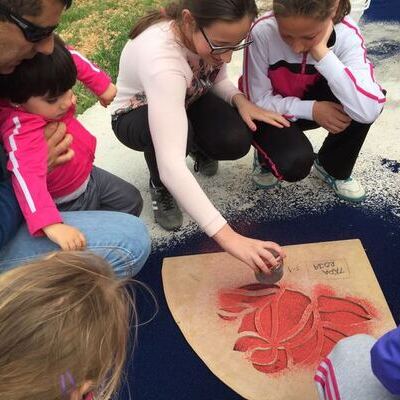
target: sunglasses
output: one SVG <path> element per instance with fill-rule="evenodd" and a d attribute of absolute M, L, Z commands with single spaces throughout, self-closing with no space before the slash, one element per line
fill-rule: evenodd
<path fill-rule="evenodd" d="M 211 54 L 215 54 L 218 55 L 223 54 L 230 51 L 238 51 L 248 47 L 249 46 L 253 43 L 253 40 L 246 41 L 235 46 L 215 46 L 209 39 L 203 29 L 204 28 L 198 27 L 201 32 L 204 38 L 208 44 L 211 50 Z"/>
<path fill-rule="evenodd" d="M 38 26 L 15 14 L 8 9 L 2 5 L 0 5 L 0 14 L 4 15 L 8 20 L 18 26 L 22 32 L 26 40 L 30 42 L 35 43 L 50 37 L 53 33 L 57 26 L 43 27 Z M 67 0 L 66 5 L 67 9 L 71 4 L 72 0 Z"/>

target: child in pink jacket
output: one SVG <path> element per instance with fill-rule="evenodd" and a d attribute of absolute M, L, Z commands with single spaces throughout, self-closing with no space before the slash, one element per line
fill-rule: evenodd
<path fill-rule="evenodd" d="M 13 187 L 31 235 L 45 235 L 66 250 L 85 248 L 85 237 L 77 228 L 63 224 L 60 211 L 96 210 L 111 210 L 125 212 L 138 216 L 142 208 L 142 199 L 140 193 L 134 186 L 111 174 L 93 165 L 96 145 L 96 139 L 79 122 L 75 117 L 75 97 L 72 90 L 77 78 L 97 96 L 103 106 L 108 106 L 115 96 L 116 90 L 110 77 L 76 51 L 65 47 L 61 40 L 56 39 L 54 52 L 49 56 L 40 54 L 20 64 L 11 75 L 0 76 L 0 97 L 8 100 L 0 102 L 0 137 L 9 157 L 7 168 L 11 172 Z M 72 148 L 74 156 L 70 161 L 48 172 L 47 165 L 47 145 L 44 129 L 51 120 L 65 123 L 67 130 L 73 137 Z"/>

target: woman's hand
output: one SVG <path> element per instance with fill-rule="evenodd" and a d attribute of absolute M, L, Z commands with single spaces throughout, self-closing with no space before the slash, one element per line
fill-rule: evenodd
<path fill-rule="evenodd" d="M 320 61 L 329 52 L 328 43 L 330 37 L 333 31 L 334 27 L 332 20 L 330 20 L 327 24 L 326 30 L 320 42 L 319 42 L 314 46 L 309 51 L 311 55 L 316 61 Z"/>
<path fill-rule="evenodd" d="M 281 128 L 290 126 L 290 122 L 278 113 L 266 110 L 254 104 L 247 99 L 244 94 L 239 93 L 233 97 L 233 103 L 237 108 L 239 113 L 244 121 L 252 131 L 256 131 L 257 127 L 253 121 L 255 120 L 264 122 L 271 125 Z"/>
<path fill-rule="evenodd" d="M 227 252 L 248 265 L 255 273 L 261 271 L 266 274 L 270 274 L 272 269 L 278 266 L 279 260 L 285 258 L 286 256 L 282 248 L 277 244 L 273 242 L 254 239 L 243 236 L 237 233 L 227 224 L 223 228 L 214 235 L 213 239 Z M 273 249 L 278 255 L 277 259 L 271 252 Z"/>

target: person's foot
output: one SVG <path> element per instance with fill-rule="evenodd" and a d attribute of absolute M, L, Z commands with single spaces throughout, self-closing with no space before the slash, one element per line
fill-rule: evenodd
<path fill-rule="evenodd" d="M 201 173 L 202 175 L 210 177 L 215 175 L 217 173 L 218 169 L 218 160 L 214 160 L 206 156 L 199 151 L 193 151 L 189 153 L 189 154 L 194 161 L 194 171 L 197 172 Z"/>
<path fill-rule="evenodd" d="M 343 180 L 336 179 L 327 173 L 317 159 L 313 166 L 313 174 L 320 179 L 329 185 L 334 191 L 338 197 L 344 200 L 357 203 L 362 201 L 366 198 L 366 194 L 364 189 L 360 183 L 355 179 L 351 177 L 347 179 Z"/>
<path fill-rule="evenodd" d="M 182 213 L 173 197 L 169 192 L 164 186 L 154 186 L 150 181 L 150 191 L 152 202 L 152 206 L 155 220 L 160 226 L 169 231 L 178 230 L 182 225 L 183 221 L 183 217 Z"/>
<path fill-rule="evenodd" d="M 269 189 L 274 187 L 279 184 L 279 180 L 274 176 L 270 170 L 261 165 L 259 161 L 258 156 L 257 150 L 254 150 L 253 164 L 252 181 L 255 183 L 257 187 L 265 189 Z"/>

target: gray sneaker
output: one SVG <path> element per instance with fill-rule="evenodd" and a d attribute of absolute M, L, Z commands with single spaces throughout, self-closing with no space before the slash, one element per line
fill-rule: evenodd
<path fill-rule="evenodd" d="M 258 154 L 256 149 L 254 149 L 253 161 L 253 165 L 252 180 L 258 188 L 269 189 L 279 185 L 279 181 L 272 173 L 269 169 L 267 169 L 261 165 L 258 158 Z"/>
<path fill-rule="evenodd" d="M 218 160 L 214 160 L 204 155 L 198 151 L 194 151 L 196 152 L 190 152 L 189 154 L 194 161 L 194 171 L 200 173 L 205 176 L 209 176 L 209 177 L 213 176 L 217 173 L 218 169 Z"/>
<path fill-rule="evenodd" d="M 152 206 L 154 214 L 155 222 L 168 231 L 178 230 L 182 225 L 183 221 L 183 217 L 182 213 L 173 197 L 169 192 L 164 186 L 156 187 L 150 182 L 150 191 L 152 202 Z"/>

